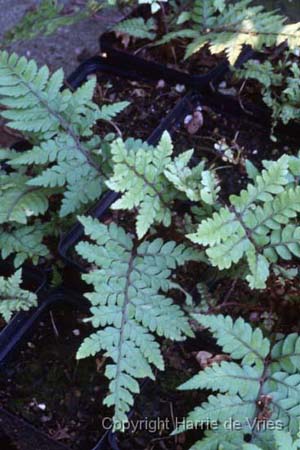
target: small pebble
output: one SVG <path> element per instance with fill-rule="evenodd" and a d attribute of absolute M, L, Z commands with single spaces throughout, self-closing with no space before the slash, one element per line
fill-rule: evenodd
<path fill-rule="evenodd" d="M 73 330 L 72 331 L 73 335 L 78 336 L 80 335 L 80 330 L 79 329 L 75 329 Z"/>
<path fill-rule="evenodd" d="M 181 93 L 185 92 L 186 88 L 185 85 L 177 84 L 176 84 L 175 88 L 176 92 Z"/>
<path fill-rule="evenodd" d="M 165 80 L 161 79 L 162 80 L 159 80 L 156 86 L 157 89 L 161 89 L 165 87 L 166 85 Z"/>
<path fill-rule="evenodd" d="M 37 406 L 39 409 L 44 411 L 45 409 L 46 411 L 46 405 L 43 403 L 39 403 L 41 404 L 37 404 Z"/>
<path fill-rule="evenodd" d="M 44 423 L 49 422 L 52 418 L 52 416 L 49 416 L 43 415 L 40 419 L 42 423 Z"/>
<path fill-rule="evenodd" d="M 184 124 L 187 125 L 190 123 L 193 118 L 193 116 L 189 114 L 190 115 L 187 115 L 184 119 Z"/>

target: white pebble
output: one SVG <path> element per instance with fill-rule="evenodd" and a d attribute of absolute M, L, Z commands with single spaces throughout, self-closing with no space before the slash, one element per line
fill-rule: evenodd
<path fill-rule="evenodd" d="M 175 88 L 176 92 L 181 93 L 185 92 L 185 85 L 177 84 L 176 84 Z"/>

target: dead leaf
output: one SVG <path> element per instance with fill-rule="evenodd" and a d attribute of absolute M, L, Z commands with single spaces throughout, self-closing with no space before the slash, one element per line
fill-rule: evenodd
<path fill-rule="evenodd" d="M 119 32 L 115 31 L 116 37 L 118 40 L 120 37 L 121 41 L 121 42 L 124 48 L 127 49 L 130 43 L 130 41 L 131 39 L 129 34 Z"/>
<path fill-rule="evenodd" d="M 196 359 L 199 364 L 201 368 L 204 368 L 208 366 L 208 362 L 211 357 L 213 356 L 212 354 L 206 351 L 198 351 L 196 355 Z"/>
<path fill-rule="evenodd" d="M 134 95 L 137 97 L 145 97 L 146 94 L 144 89 L 138 88 L 137 88 L 133 90 L 132 93 Z"/>
<path fill-rule="evenodd" d="M 55 430 L 49 430 L 52 439 L 57 441 L 71 438 L 71 436 L 69 433 L 68 427 L 66 426 L 64 427 L 59 424 L 57 424 L 57 429 Z"/>
<path fill-rule="evenodd" d="M 189 134 L 193 134 L 197 133 L 199 129 L 203 126 L 204 121 L 202 111 L 198 110 L 195 110 L 193 114 L 191 120 L 188 121 L 185 125 Z"/>
<path fill-rule="evenodd" d="M 211 366 L 215 363 L 219 364 L 223 361 L 227 361 L 231 359 L 230 356 L 223 354 L 219 354 L 212 356 L 214 355 L 209 352 L 205 351 L 200 351 L 196 353 L 196 359 L 199 364 L 201 368 L 205 369 L 207 367 Z"/>

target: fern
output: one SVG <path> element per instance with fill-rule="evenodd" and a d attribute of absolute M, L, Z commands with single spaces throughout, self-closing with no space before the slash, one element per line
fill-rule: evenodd
<path fill-rule="evenodd" d="M 20 287 L 22 280 L 22 271 L 18 269 L 11 277 L 7 278 L 0 276 L 0 313 L 4 320 L 8 322 L 11 318 L 14 312 L 24 310 L 22 311 L 26 311 L 33 307 L 37 305 L 37 296 L 33 293 L 25 290 Z"/>
<path fill-rule="evenodd" d="M 7 230 L 1 227 L 0 230 L 0 241 L 1 257 L 4 259 L 11 255 L 15 255 L 14 260 L 14 266 L 17 267 L 21 266 L 28 258 L 35 264 L 39 263 L 39 258 L 48 255 L 49 251 L 43 242 L 44 236 L 44 228 L 38 221 L 34 225 L 26 226 L 14 226 Z"/>
<path fill-rule="evenodd" d="M 275 430 L 272 434 L 273 439 L 270 441 L 269 446 L 267 443 L 258 445 L 252 444 L 243 444 L 243 450 L 299 450 L 300 441 L 299 439 L 293 440 L 291 434 L 287 431 L 279 430 Z"/>
<path fill-rule="evenodd" d="M 300 45 L 300 23 L 285 24 L 285 18 L 273 12 L 267 12 L 260 6 L 251 6 L 252 0 L 241 0 L 235 3 L 222 1 L 210 0 L 194 0 L 192 9 L 181 14 L 178 21 L 180 25 L 186 22 L 191 26 L 171 32 L 162 38 L 158 43 L 164 43 L 176 38 L 187 38 L 192 39 L 191 43 L 187 45 L 186 52 L 186 57 L 190 56 L 201 49 L 204 45 L 208 44 L 212 53 L 219 53 L 225 51 L 231 64 L 235 63 L 242 49 L 243 45 L 250 45 L 255 49 L 260 50 L 265 46 L 271 46 L 278 45 L 286 41 L 289 47 L 293 49 Z"/>
<path fill-rule="evenodd" d="M 188 165 L 194 151 L 187 151 L 172 160 L 173 146 L 169 134 L 165 131 L 157 147 L 151 146 L 138 140 L 129 139 L 125 142 L 121 139 L 117 139 L 111 146 L 114 173 L 106 184 L 115 191 L 123 194 L 121 198 L 114 203 L 113 208 L 118 209 L 129 209 L 138 208 L 137 225 L 137 233 L 139 238 L 143 237 L 151 225 L 155 222 L 163 223 L 167 227 L 171 222 L 171 207 L 172 201 L 180 196 L 182 191 L 190 200 L 200 200 L 211 205 L 216 200 L 219 189 L 216 177 L 210 172 L 204 169 L 204 162 L 191 169 Z"/>
<path fill-rule="evenodd" d="M 172 270 L 190 260 L 197 260 L 198 253 L 182 245 L 177 245 L 172 241 L 164 243 L 160 238 L 138 244 L 121 228 L 113 224 L 107 226 L 94 219 L 81 217 L 81 221 L 89 238 L 97 243 L 83 242 L 79 243 L 76 248 L 79 254 L 91 264 L 98 267 L 82 278 L 93 285 L 94 291 L 85 295 L 92 304 L 91 310 L 92 316 L 90 320 L 95 328 L 103 328 L 84 340 L 78 351 L 77 358 L 81 359 L 105 350 L 105 355 L 111 358 L 112 363 L 107 365 L 105 374 L 110 381 L 109 392 L 104 403 L 109 406 L 113 406 L 115 410 L 114 417 L 115 422 L 122 423 L 127 421 L 126 414 L 133 402 L 133 394 L 139 392 L 138 378 L 149 377 L 154 379 L 151 364 L 162 370 L 164 365 L 159 345 L 154 338 L 153 334 L 174 340 L 182 340 L 187 336 L 193 335 L 187 319 L 181 310 L 165 293 L 176 285 L 169 280 Z"/>
<path fill-rule="evenodd" d="M 299 401 L 300 391 L 300 371 L 296 371 L 291 375 L 278 367 L 278 362 L 283 357 L 281 350 L 284 346 L 284 342 L 295 342 L 294 336 L 290 335 L 273 346 L 270 340 L 264 337 L 260 329 L 253 330 L 241 317 L 234 322 L 231 317 L 199 315 L 195 315 L 195 319 L 202 325 L 209 328 L 224 352 L 228 353 L 233 361 L 224 361 L 219 364 L 215 363 L 201 371 L 188 381 L 180 386 L 180 390 L 203 389 L 222 393 L 210 395 L 207 401 L 190 413 L 183 423 L 176 431 L 177 433 L 202 423 L 215 421 L 219 424 L 217 431 L 208 432 L 205 439 L 196 443 L 191 449 L 217 449 L 222 440 L 226 442 L 229 433 L 225 421 L 239 424 L 239 431 L 235 432 L 232 445 L 227 448 L 249 450 L 261 447 L 265 450 L 277 448 L 281 450 L 283 443 L 290 445 L 283 448 L 297 448 L 299 441 L 292 444 L 293 438 L 298 431 L 298 426 L 300 415 Z M 287 432 L 278 431 L 272 432 L 268 431 L 268 422 L 275 424 L 281 429 L 286 426 Z M 252 436 L 251 444 L 245 444 L 244 437 L 247 433 Z M 290 345 L 290 354 L 293 355 L 293 349 Z"/>
<path fill-rule="evenodd" d="M 0 155 L 13 169 L 9 174 L 0 174 L 1 205 L 0 210 L 0 223 L 9 228 L 13 236 L 23 232 L 17 224 L 34 228 L 38 216 L 43 217 L 49 212 L 50 198 L 55 200 L 55 204 L 61 218 L 79 211 L 86 205 L 99 198 L 105 187 L 104 182 L 109 169 L 107 163 L 107 149 L 111 140 L 110 136 L 102 138 L 93 135 L 93 127 L 97 120 L 111 120 L 128 105 L 127 101 L 99 107 L 92 101 L 96 81 L 93 77 L 75 92 L 63 88 L 64 74 L 60 69 L 51 76 L 46 66 L 39 69 L 34 61 L 13 54 L 9 56 L 7 52 L 0 52 L 0 104 L 5 108 L 0 114 L 8 121 L 7 125 L 22 132 L 37 144 L 33 148 L 22 153 L 2 151 Z M 6 241 L 1 239 L 0 243 L 3 254 L 8 255 L 15 249 L 18 262 L 32 256 L 36 262 L 36 252 L 41 251 L 40 256 L 45 256 L 45 251 L 38 232 L 33 233 L 28 245 L 35 251 L 28 249 L 13 239 Z"/>
<path fill-rule="evenodd" d="M 299 244 L 300 230 L 296 223 L 291 220 L 296 218 L 300 210 L 300 189 L 296 182 L 300 167 L 298 158 L 283 155 L 278 161 L 264 162 L 265 168 L 246 189 L 241 191 L 239 196 L 234 195 L 230 196 L 230 206 L 223 207 L 210 218 L 203 220 L 200 224 L 196 233 L 188 236 L 193 242 L 208 246 L 206 252 L 212 265 L 221 269 L 228 269 L 234 264 L 245 258 L 248 264 L 248 273 L 246 277 L 251 288 L 263 289 L 270 272 L 270 266 L 276 264 L 279 258 L 286 260 L 300 256 L 300 248 Z"/>
<path fill-rule="evenodd" d="M 120 22 L 113 27 L 113 30 L 118 33 L 124 34 L 136 38 L 153 40 L 156 36 L 155 29 L 155 23 L 152 17 L 146 21 L 140 17 L 134 18 L 126 19 Z"/>
<path fill-rule="evenodd" d="M 238 71 L 238 75 L 247 79 L 256 79 L 261 85 L 263 99 L 267 106 L 271 108 L 273 121 L 273 130 L 280 120 L 285 124 L 292 120 L 300 120 L 299 110 L 300 100 L 300 81 L 299 83 L 300 73 L 299 68 L 297 64 L 289 59 L 289 52 L 285 56 L 286 62 L 280 61 L 277 65 L 272 65 L 269 61 L 259 64 L 250 61 L 246 63 L 243 70 Z"/>
<path fill-rule="evenodd" d="M 85 18 L 88 17 L 87 10 L 79 11 L 72 14 L 62 14 L 63 10 L 63 6 L 56 0 L 42 0 L 38 6 L 32 10 L 28 11 L 16 26 L 12 28 L 5 34 L 4 38 L 7 43 L 13 42 L 18 40 L 31 39 L 40 34 L 49 35 L 55 32 L 58 28 L 76 23 Z"/>

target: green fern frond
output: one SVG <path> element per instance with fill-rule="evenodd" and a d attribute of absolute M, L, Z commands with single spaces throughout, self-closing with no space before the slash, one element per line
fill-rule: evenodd
<path fill-rule="evenodd" d="M 234 321 L 228 316 L 194 315 L 201 325 L 209 328 L 225 352 L 230 354 L 231 358 L 238 361 L 216 363 L 207 367 L 178 388 L 183 390 L 196 389 L 206 389 L 222 392 L 222 394 L 210 395 L 208 401 L 193 410 L 175 431 L 177 433 L 199 426 L 208 421 L 213 424 L 213 431 L 206 433 L 206 437 L 194 445 L 191 449 L 219 449 L 218 442 L 226 442 L 229 421 L 235 429 L 234 422 L 238 423 L 239 431 L 230 449 L 260 449 L 267 450 L 283 448 L 281 442 L 289 443 L 289 449 L 297 449 L 298 439 L 293 445 L 293 440 L 299 429 L 300 409 L 299 405 L 300 395 L 300 374 L 298 361 L 296 366 L 292 364 L 292 373 L 287 372 L 280 364 L 281 360 L 287 362 L 287 368 L 291 370 L 291 364 L 288 358 L 294 354 L 295 346 L 299 339 L 299 335 L 294 334 L 275 343 L 264 337 L 260 329 L 253 330 L 241 317 Z M 278 431 L 284 428 L 288 431 L 281 436 L 280 431 L 273 433 L 274 428 L 268 429 L 268 421 L 278 427 Z M 246 444 L 243 437 L 250 434 L 252 444 Z"/>
<path fill-rule="evenodd" d="M 128 35 L 129 36 L 142 39 L 146 39 L 153 40 L 157 34 L 155 33 L 156 27 L 154 20 L 151 18 L 146 21 L 141 17 L 126 19 L 120 22 L 113 27 L 114 31 L 119 33 Z"/>
<path fill-rule="evenodd" d="M 201 441 L 197 441 L 189 450 L 219 450 L 223 448 L 227 450 L 244 450 L 243 443 L 244 445 L 244 435 L 241 431 L 231 430 L 218 429 L 213 431 L 209 430 L 205 431 L 205 437 Z"/>
<path fill-rule="evenodd" d="M 206 251 L 211 263 L 221 269 L 228 269 L 243 258 L 247 259 L 249 271 L 247 278 L 251 288 L 264 288 L 269 274 L 271 264 L 277 262 L 280 257 L 287 260 L 300 255 L 299 237 L 300 229 L 290 221 L 296 218 L 300 210 L 300 189 L 294 182 L 299 171 L 298 162 L 295 164 L 295 157 L 290 158 L 284 154 L 278 161 L 265 162 L 265 168 L 246 189 L 242 190 L 240 195 L 230 195 L 230 206 L 223 207 L 210 218 L 203 220 L 200 224 L 196 233 L 188 235 L 192 241 L 208 247 Z"/>
<path fill-rule="evenodd" d="M 158 145 L 154 147 L 144 143 L 130 139 L 125 142 L 120 138 L 113 142 L 111 148 L 114 174 L 106 184 L 113 190 L 122 194 L 121 198 L 114 203 L 113 208 L 118 209 L 129 209 L 138 208 L 137 222 L 136 226 L 138 237 L 143 237 L 153 223 L 157 222 L 169 226 L 171 222 L 171 205 L 174 199 L 179 197 L 181 191 L 190 199 L 198 199 L 205 203 L 211 203 L 216 197 L 218 192 L 217 179 L 207 170 L 203 170 L 205 166 L 201 163 L 192 169 L 187 166 L 192 156 L 192 151 L 186 152 L 172 160 L 173 146 L 169 134 L 165 131 Z"/>
<path fill-rule="evenodd" d="M 274 370 L 278 370 L 282 369 L 288 373 L 294 373 L 299 370 L 300 372 L 300 338 L 297 333 L 293 333 L 286 336 L 286 337 L 275 344 L 272 350 L 272 357 L 274 361 Z"/>
<path fill-rule="evenodd" d="M 184 29 L 173 31 L 165 36 L 159 43 L 167 42 L 174 38 L 187 37 L 193 39 L 186 49 L 186 58 L 201 49 L 204 45 L 208 44 L 212 53 L 219 53 L 225 51 L 231 64 L 235 63 L 244 45 L 250 45 L 255 49 L 260 50 L 265 46 L 270 47 L 286 42 L 291 49 L 297 48 L 300 42 L 300 23 L 285 24 L 285 18 L 274 12 L 265 12 L 262 6 L 251 6 L 252 0 L 243 0 L 233 3 L 228 1 L 202 0 L 194 0 L 193 4 L 192 11 L 185 11 L 181 15 L 178 26 L 185 22 L 191 26 Z"/>
<path fill-rule="evenodd" d="M 202 314 L 194 316 L 196 320 L 204 326 L 209 328 L 217 340 L 217 343 L 223 348 L 224 352 L 229 353 L 233 359 L 243 359 L 243 364 L 250 365 L 255 364 L 260 365 L 269 352 L 270 346 L 268 339 L 264 338 L 260 329 L 258 327 L 254 332 L 250 325 L 240 318 L 234 322 L 230 316 L 214 315 L 200 315 Z"/>
<path fill-rule="evenodd" d="M 82 206 L 93 201 L 102 194 L 104 186 L 104 174 L 100 166 L 103 162 L 104 156 L 102 149 L 106 144 L 99 138 L 93 136 L 92 128 L 97 120 L 110 120 L 118 113 L 127 106 L 129 102 L 121 102 L 99 108 L 92 100 L 97 79 L 92 78 L 73 93 L 67 89 L 62 90 L 64 73 L 60 70 L 50 76 L 47 66 L 38 69 L 34 60 L 29 61 L 23 57 L 19 58 L 14 54 L 10 56 L 5 52 L 0 53 L 0 102 L 5 108 L 2 115 L 9 120 L 8 125 L 26 133 L 34 134 L 37 145 L 21 154 L 11 153 L 8 163 L 15 169 L 22 170 L 23 166 L 32 166 L 30 179 L 23 176 L 21 185 L 12 186 L 6 193 L 7 197 L 15 195 L 18 200 L 18 209 L 28 211 L 35 215 L 44 213 L 48 206 L 47 196 L 51 194 L 63 194 L 60 212 L 61 217 L 80 210 Z M 16 221 L 26 223 L 26 217 L 20 215 Z M 6 202 L 3 206 L 3 215 L 5 216 Z"/>
<path fill-rule="evenodd" d="M 15 255 L 14 260 L 14 266 L 17 267 L 21 266 L 27 259 L 31 260 L 34 264 L 38 263 L 40 257 L 47 256 L 49 251 L 43 242 L 44 234 L 43 226 L 36 222 L 35 225 L 25 226 L 17 226 L 8 231 L 2 228 L 0 235 L 0 247 L 2 260 L 11 255 Z"/>
<path fill-rule="evenodd" d="M 210 367 L 196 375 L 184 384 L 179 387 L 183 390 L 198 389 L 207 389 L 215 391 L 226 392 L 231 395 L 239 394 L 245 397 L 247 394 L 257 396 L 260 387 L 259 378 L 262 374 L 263 368 L 260 369 L 245 365 L 241 366 L 233 362 L 229 362 L 223 361 L 220 365 L 214 364 Z"/>
<path fill-rule="evenodd" d="M 205 166 L 205 162 L 201 162 L 196 166 L 191 168 L 188 166 L 193 154 L 193 150 L 188 150 L 175 157 L 173 161 L 168 164 L 164 173 L 167 178 L 174 186 L 178 190 L 185 193 L 188 199 L 192 201 L 202 201 L 207 204 L 212 205 L 217 203 L 218 193 L 221 189 L 218 185 L 218 179 L 212 171 L 204 170 Z"/>
<path fill-rule="evenodd" d="M 24 290 L 20 286 L 22 282 L 22 271 L 18 269 L 11 277 L 7 278 L 0 276 L 0 313 L 4 320 L 8 322 L 11 318 L 13 314 L 18 311 L 26 311 L 35 306 L 37 306 L 37 295 L 29 291 Z"/>
<path fill-rule="evenodd" d="M 283 61 L 272 64 L 268 61 L 261 63 L 255 63 L 250 61 L 245 64 L 243 70 L 238 71 L 238 76 L 257 80 L 261 85 L 262 93 L 262 97 L 267 106 L 272 110 L 273 123 L 272 132 L 280 119 L 285 125 L 291 120 L 299 120 L 300 116 L 299 112 L 300 98 L 299 79 L 300 73 L 298 65 L 291 60 L 289 51 L 285 53 Z M 273 135 L 273 140 L 275 140 Z"/>
<path fill-rule="evenodd" d="M 45 189 L 29 187 L 26 183 L 31 179 L 25 175 L 15 174 L 11 175 L 2 175 L 0 178 L 0 191 L 1 195 L 0 214 L 0 224 L 11 222 L 17 222 L 21 224 L 26 224 L 31 216 L 37 216 L 44 213 L 48 208 L 48 203 L 47 192 Z"/>
<path fill-rule="evenodd" d="M 95 328 L 103 328 L 84 340 L 78 351 L 77 358 L 83 358 L 95 354 L 100 351 L 105 351 L 105 355 L 111 358 L 113 363 L 106 367 L 106 376 L 111 380 L 109 386 L 110 392 L 105 401 L 107 406 L 114 406 L 115 412 L 114 417 L 115 421 L 127 422 L 126 414 L 133 402 L 133 394 L 139 391 L 138 378 L 153 377 L 151 364 L 163 370 L 163 362 L 158 343 L 154 339 L 153 333 L 174 340 L 182 340 L 193 335 L 187 319 L 181 309 L 168 297 L 161 293 L 175 287 L 174 283 L 169 280 L 172 270 L 190 260 L 198 259 L 198 253 L 182 245 L 176 245 L 174 241 L 164 243 L 162 239 L 156 239 L 151 242 L 146 241 L 139 245 L 122 229 L 113 224 L 107 226 L 94 219 L 81 217 L 81 221 L 89 238 L 97 243 L 83 242 L 79 243 L 76 248 L 79 254 L 90 263 L 99 267 L 82 277 L 94 286 L 94 292 L 85 295 L 91 303 L 91 322 Z"/>
<path fill-rule="evenodd" d="M 55 32 L 58 28 L 76 23 L 88 17 L 87 10 L 76 12 L 73 14 L 62 14 L 63 10 L 63 6 L 56 0 L 42 0 L 38 6 L 32 10 L 27 12 L 17 25 L 9 30 L 4 36 L 5 42 L 9 43 L 20 40 L 31 39 L 38 35 L 42 34 L 49 35 Z"/>

